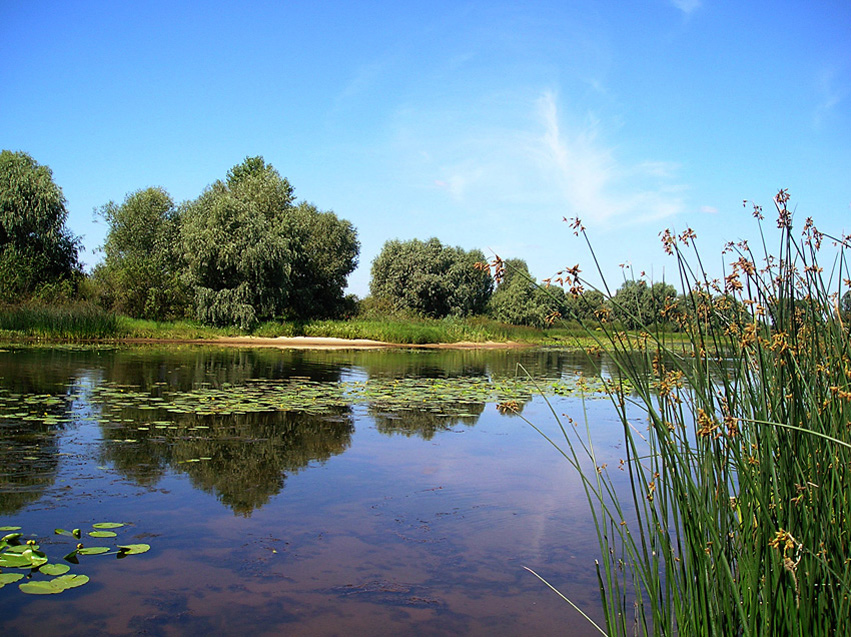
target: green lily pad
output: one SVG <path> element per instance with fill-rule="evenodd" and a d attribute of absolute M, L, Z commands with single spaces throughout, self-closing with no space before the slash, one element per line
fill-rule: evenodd
<path fill-rule="evenodd" d="M 18 543 L 16 542 L 22 537 L 22 533 L 11 533 L 6 535 L 2 538 L 0 540 L 7 542 L 10 544 Z"/>
<path fill-rule="evenodd" d="M 1 528 L 0 526 L 0 531 L 17 531 L 21 529 L 21 527 L 19 526 L 2 526 Z"/>
<path fill-rule="evenodd" d="M 55 576 L 62 575 L 66 573 L 70 570 L 69 566 L 65 564 L 46 564 L 40 567 L 39 572 L 40 572 L 46 575 Z"/>
<path fill-rule="evenodd" d="M 84 575 L 70 574 L 66 574 L 48 581 L 33 581 L 18 585 L 20 589 L 23 593 L 39 595 L 52 594 L 58 594 L 68 589 L 77 587 L 86 584 L 89 580 L 88 576 Z"/>
<path fill-rule="evenodd" d="M 19 573 L 0 573 L 0 589 L 7 584 L 13 583 L 23 578 L 25 574 Z"/>
<path fill-rule="evenodd" d="M 119 557 L 126 555 L 132 555 L 144 553 L 150 550 L 150 545 L 146 544 L 131 544 L 129 545 L 123 545 L 117 546 L 120 552 Z"/>
<path fill-rule="evenodd" d="M 106 522 L 101 523 L 97 523 L 92 525 L 94 529 L 110 529 L 119 528 L 125 526 L 125 523 Z"/>
<path fill-rule="evenodd" d="M 0 568 L 4 567 L 9 568 L 29 568 L 32 566 L 32 562 L 30 558 L 19 554 L 5 553 L 0 555 Z"/>
<path fill-rule="evenodd" d="M 89 536 L 97 538 L 104 538 L 117 537 L 117 533 L 110 531 L 93 531 L 88 533 Z"/>
<path fill-rule="evenodd" d="M 79 549 L 77 549 L 77 553 L 81 555 L 93 555 L 102 554 L 108 552 L 110 549 L 107 547 L 94 546 L 96 547 L 86 547 Z"/>

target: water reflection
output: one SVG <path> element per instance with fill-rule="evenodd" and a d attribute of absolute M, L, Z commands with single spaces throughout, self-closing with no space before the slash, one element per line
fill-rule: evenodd
<path fill-rule="evenodd" d="M 474 427 L 484 410 L 490 388 L 515 377 L 564 378 L 579 374 L 594 375 L 606 367 L 602 360 L 557 350 L 492 351 L 474 350 L 310 351 L 173 346 L 167 347 L 7 347 L 0 355 L 0 513 L 12 513 L 37 500 L 54 483 L 60 460 L 62 431 L 85 421 L 99 422 L 102 438 L 96 462 L 110 466 L 135 484 L 151 488 L 170 472 L 187 475 L 195 488 L 214 494 L 222 504 L 237 514 L 248 516 L 284 488 L 286 477 L 349 449 L 355 428 L 352 401 L 360 400 L 379 433 L 429 439 L 458 427 Z M 515 408 L 520 411 L 533 393 L 512 394 Z M 218 411 L 199 404 L 219 396 Z"/>

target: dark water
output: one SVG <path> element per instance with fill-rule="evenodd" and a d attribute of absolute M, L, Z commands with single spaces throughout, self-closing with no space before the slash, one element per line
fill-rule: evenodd
<path fill-rule="evenodd" d="M 518 361 L 536 377 L 572 379 L 579 372 L 592 375 L 606 362 L 560 351 L 333 352 L 198 348 L 6 348 L 0 354 L 0 526 L 17 525 L 58 563 L 77 540 L 52 534 L 55 528 L 90 530 L 93 522 L 121 521 L 120 543 L 149 543 L 151 551 L 117 561 L 114 556 L 84 556 L 72 571 L 90 576 L 89 584 L 54 596 L 28 596 L 11 583 L 0 590 L 0 635 L 597 635 L 578 614 L 522 567 L 532 567 L 596 619 L 600 616 L 594 561 L 599 547 L 579 479 L 564 459 L 519 416 L 499 413 L 495 403 L 445 394 L 443 388 L 465 383 L 494 383 L 516 376 Z M 618 463 L 620 430 L 607 399 L 551 396 L 552 407 L 583 422 L 583 408 L 594 433 L 600 462 Z M 523 416 L 556 436 L 558 427 L 544 398 L 531 394 L 517 401 Z M 412 385 L 433 393 L 404 403 Z M 353 394 L 351 387 L 380 385 L 382 392 Z M 256 403 L 270 394 L 282 404 Z"/>

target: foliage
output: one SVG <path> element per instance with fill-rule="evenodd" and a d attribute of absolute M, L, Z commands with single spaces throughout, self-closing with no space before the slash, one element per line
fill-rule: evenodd
<path fill-rule="evenodd" d="M 18 336 L 41 339 L 58 339 L 74 341 L 113 338 L 122 334 L 117 315 L 88 303 L 80 303 L 56 306 L 39 303 L 29 303 L 15 306 L 0 306 L 0 332 L 8 332 Z"/>
<path fill-rule="evenodd" d="M 0 538 L 0 568 L 11 569 L 23 569 L 27 571 L 27 580 L 19 585 L 20 591 L 27 594 L 37 595 L 58 594 L 70 589 L 84 585 L 89 582 L 89 576 L 69 573 L 71 567 L 62 563 L 50 563 L 46 554 L 34 539 L 24 541 L 20 526 L 5 526 L 0 528 L 0 532 L 13 531 Z M 70 531 L 56 528 L 53 535 L 70 537 L 77 546 L 63 558 L 67 562 L 75 565 L 79 564 L 78 556 L 97 555 L 115 555 L 118 559 L 147 552 L 151 547 L 146 544 L 117 545 L 114 549 L 104 546 L 87 547 L 77 541 L 82 539 L 81 529 Z M 93 524 L 93 531 L 86 533 L 89 537 L 104 539 L 116 538 L 118 534 L 104 529 L 114 529 L 125 527 L 124 523 L 107 522 Z M 25 578 L 23 573 L 5 573 L 0 573 L 0 588 Z M 46 576 L 52 579 L 41 579 L 36 576 Z"/>
<path fill-rule="evenodd" d="M 13 302 L 30 297 L 44 285 L 72 279 L 80 273 L 77 255 L 80 240 L 69 233 L 65 225 L 67 217 L 66 202 L 61 190 L 54 182 L 51 170 L 46 166 L 40 165 L 27 153 L 4 150 L 0 154 L 0 302 Z"/>
<path fill-rule="evenodd" d="M 329 212 L 322 213 L 306 203 L 295 207 L 292 185 L 260 157 L 254 157 L 231 169 L 225 181 L 217 181 L 196 200 L 182 208 L 181 243 L 187 282 L 194 290 L 196 319 L 215 325 L 237 325 L 244 329 L 251 328 L 259 321 L 279 316 L 300 317 L 314 312 L 330 316 L 342 305 L 345 277 L 354 269 L 359 248 L 352 225 Z"/>
<path fill-rule="evenodd" d="M 107 222 L 109 229 L 104 247 L 105 259 L 95 270 L 94 275 L 102 300 L 106 306 L 131 317 L 152 319 L 176 318 L 185 314 L 189 297 L 180 277 L 180 256 L 176 251 L 179 235 L 179 222 L 173 200 L 163 188 L 149 188 L 128 194 L 121 206 L 111 202 L 100 208 L 99 213 Z"/>
<path fill-rule="evenodd" d="M 432 318 L 452 316 L 461 317 L 484 313 L 494 285 L 487 273 L 476 266 L 484 261 L 484 255 L 478 250 L 465 251 L 459 247 L 443 246 L 438 239 L 432 238 L 424 242 L 416 239 L 408 241 L 392 240 L 385 243 L 381 252 L 372 264 L 370 288 L 371 294 L 379 301 L 389 304 L 393 311 L 406 311 Z"/>
<path fill-rule="evenodd" d="M 557 447 L 580 472 L 597 526 L 602 558 L 597 569 L 607 628 L 610 635 L 845 635 L 851 627 L 851 550 L 847 537 L 851 522 L 851 437 L 847 423 L 851 420 L 851 343 L 836 309 L 848 282 L 847 239 L 835 239 L 840 249 L 833 270 L 839 276 L 825 281 L 817 259 L 824 236 L 807 220 L 801 240 L 793 239 L 787 192 L 775 196 L 780 236 L 777 254 L 755 255 L 745 242 L 730 245 L 732 272 L 720 281 L 706 277 L 690 230 L 677 237 L 666 231 L 663 235 L 664 249 L 676 258 L 683 289 L 688 290 L 678 311 L 686 341 L 673 344 L 666 333 L 646 324 L 644 339 L 627 339 L 607 322 L 598 322 L 599 343 L 614 354 L 619 375 L 632 383 L 629 388 L 611 382 L 609 391 L 624 428 L 624 456 L 620 466 L 630 481 L 626 492 L 617 488 L 619 477 L 597 461 L 589 428 L 586 439 L 572 426 L 560 425 L 564 441 Z M 646 431 L 636 429 L 632 423 L 647 422 Z M 762 219 L 761 208 L 754 206 L 755 217 Z"/>
<path fill-rule="evenodd" d="M 541 328 L 546 326 L 554 311 L 562 311 L 564 295 L 560 289 L 546 290 L 537 285 L 529 273 L 527 264 L 522 259 L 509 259 L 504 262 L 504 274 L 490 300 L 487 314 L 496 320 L 513 325 L 527 325 Z"/>
<path fill-rule="evenodd" d="M 612 304 L 614 316 L 626 329 L 636 329 L 667 321 L 664 313 L 666 308 L 677 300 L 677 292 L 674 286 L 661 282 L 648 285 L 645 280 L 625 280 L 612 299 Z"/>

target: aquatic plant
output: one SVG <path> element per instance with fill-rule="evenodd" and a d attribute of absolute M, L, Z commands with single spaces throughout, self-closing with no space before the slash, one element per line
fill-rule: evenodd
<path fill-rule="evenodd" d="M 71 566 L 61 563 L 52 563 L 35 539 L 25 540 L 20 526 L 2 526 L 0 532 L 8 532 L 0 541 L 0 588 L 26 578 L 26 582 L 19 584 L 21 592 L 34 595 L 57 594 L 84 585 L 90 581 L 87 575 L 70 573 Z M 74 549 L 63 557 L 66 562 L 79 565 L 78 556 L 101 555 L 115 555 L 118 559 L 147 552 L 151 547 L 147 544 L 122 544 L 111 547 L 107 546 L 84 546 L 81 540 L 83 535 L 80 529 L 67 530 L 58 528 L 54 530 L 55 535 L 71 537 L 77 543 Z M 88 537 L 103 539 L 117 538 L 117 534 L 113 529 L 125 527 L 125 523 L 107 522 L 92 524 L 93 530 L 87 533 Z M 28 573 L 6 572 L 3 569 L 28 569 Z M 45 576 L 52 579 L 44 579 L 39 576 Z"/>
<path fill-rule="evenodd" d="M 693 231 L 661 234 L 665 251 L 676 259 L 683 297 L 665 299 L 663 312 L 680 326 L 686 340 L 674 342 L 664 333 L 647 327 L 630 337 L 614 327 L 604 312 L 588 330 L 614 356 L 619 372 L 632 385 L 606 384 L 623 427 L 624 455 L 616 469 L 600 462 L 588 429 L 583 436 L 575 421 L 558 419 L 559 435 L 547 437 L 580 472 L 597 529 L 601 553 L 597 568 L 606 633 L 613 635 L 840 635 L 851 631 L 851 428 L 851 343 L 847 308 L 851 283 L 845 254 L 850 238 L 824 235 L 807 218 L 800 238 L 795 238 L 788 194 L 784 189 L 774 197 L 780 244 L 773 254 L 760 224 L 761 250 L 757 255 L 745 241 L 728 245 L 723 254 L 731 263 L 718 280 L 706 274 Z M 576 294 L 587 286 L 578 266 L 558 274 Z M 836 258 L 826 273 L 817 259 L 824 245 L 836 246 Z M 615 486 L 619 470 L 630 478 L 626 493 Z M 580 221 L 573 221 L 574 231 L 588 240 Z M 752 206 L 758 223 L 763 219 L 762 208 Z M 639 416 L 646 424 L 646 431 L 633 426 Z M 615 309 L 629 316 L 629 306 Z"/>

